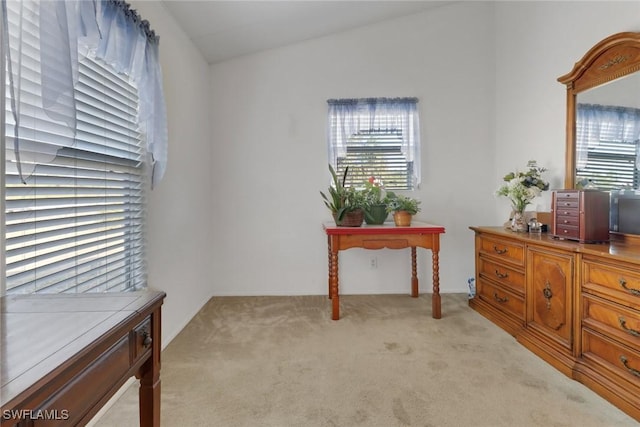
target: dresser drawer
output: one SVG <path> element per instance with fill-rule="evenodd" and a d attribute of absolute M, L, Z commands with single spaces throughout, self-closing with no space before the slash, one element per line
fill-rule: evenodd
<path fill-rule="evenodd" d="M 477 297 L 495 307 L 499 310 L 510 314 L 522 321 L 524 321 L 524 299 L 512 292 L 500 286 L 497 286 L 486 280 L 481 277 L 477 285 Z"/>
<path fill-rule="evenodd" d="M 558 214 L 565 215 L 577 215 L 579 211 L 579 199 L 573 200 L 558 200 L 556 204 L 556 209 L 557 207 Z"/>
<path fill-rule="evenodd" d="M 640 310 L 640 274 L 633 271 L 591 261 L 585 259 L 583 263 L 583 276 L 582 287 L 584 292 L 596 294 L 634 309 Z"/>
<path fill-rule="evenodd" d="M 572 216 L 558 215 L 557 219 L 557 223 L 559 227 L 573 227 L 577 228 L 579 225 L 579 217 L 576 211 L 576 215 Z"/>
<path fill-rule="evenodd" d="M 132 342 L 131 349 L 131 357 L 132 365 L 139 360 L 146 352 L 151 350 L 152 341 L 151 322 L 150 315 L 131 331 L 131 338 Z"/>
<path fill-rule="evenodd" d="M 563 202 L 578 201 L 580 196 L 580 192 L 576 190 L 567 191 L 559 190 L 555 192 L 556 194 L 556 198 L 558 202 Z"/>
<path fill-rule="evenodd" d="M 126 334 L 85 369 L 65 384 L 51 397 L 38 410 L 59 415 L 52 419 L 40 419 L 34 420 L 33 426 L 64 426 L 75 425 L 80 422 L 80 418 L 83 413 L 83 408 L 91 407 L 106 396 L 114 385 L 113 381 L 129 369 L 129 341 Z"/>
<path fill-rule="evenodd" d="M 486 256 L 523 266 L 524 264 L 524 245 L 523 243 L 502 239 L 494 239 L 489 237 L 481 236 L 478 243 L 479 251 L 481 256 Z"/>
<path fill-rule="evenodd" d="M 488 280 L 497 282 L 503 286 L 507 287 L 521 295 L 524 296 L 525 286 L 525 282 L 524 273 L 522 272 L 504 265 L 496 263 L 486 258 L 481 257 L 479 260 L 479 272 L 480 276 Z"/>
<path fill-rule="evenodd" d="M 587 327 L 598 331 L 612 338 L 621 342 L 637 351 L 640 351 L 640 312 L 628 309 L 615 303 L 611 303 L 603 299 L 583 294 L 583 327 Z"/>
<path fill-rule="evenodd" d="M 611 339 L 587 329 L 582 329 L 582 357 L 591 365 L 595 365 L 600 368 L 599 370 L 606 369 L 611 373 L 625 380 L 631 385 L 638 388 L 637 392 L 640 393 L 640 353 L 637 352 Z M 622 396 L 628 398 L 630 396 Z"/>
<path fill-rule="evenodd" d="M 556 227 L 556 235 L 559 237 L 563 237 L 579 239 L 580 233 L 579 227 L 577 226 L 569 226 L 562 224 L 557 224 Z"/>

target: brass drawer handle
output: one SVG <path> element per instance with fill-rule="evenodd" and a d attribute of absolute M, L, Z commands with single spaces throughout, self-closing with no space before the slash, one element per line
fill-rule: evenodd
<path fill-rule="evenodd" d="M 505 296 L 504 298 L 499 297 L 497 293 L 498 292 L 494 292 L 494 299 L 499 303 L 505 303 L 509 301 L 508 297 Z"/>
<path fill-rule="evenodd" d="M 633 375 L 637 377 L 640 377 L 640 370 L 638 370 L 629 366 L 627 358 L 623 355 L 619 355 L 619 359 L 627 370 L 629 372 Z"/>
<path fill-rule="evenodd" d="M 546 280 L 545 285 L 545 287 L 542 292 L 544 297 L 547 301 L 546 302 L 546 306 L 549 311 L 551 308 L 551 300 L 553 296 L 552 290 L 551 289 L 551 285 L 548 280 Z"/>
<path fill-rule="evenodd" d="M 507 248 L 501 249 L 497 249 L 499 248 L 495 245 L 494 244 L 493 248 L 495 252 L 499 254 L 503 254 L 507 253 L 508 249 Z"/>
<path fill-rule="evenodd" d="M 632 288 L 629 288 L 626 286 L 627 284 L 626 280 L 623 278 L 619 278 L 619 282 L 620 286 L 631 294 L 635 296 L 640 296 L 640 290 Z"/>
<path fill-rule="evenodd" d="M 640 337 L 640 331 L 635 330 L 627 327 L 626 325 L 626 321 L 624 317 L 619 317 L 619 324 L 622 329 L 626 332 L 635 337 Z"/>
<path fill-rule="evenodd" d="M 507 278 L 510 275 L 507 273 L 500 273 L 496 268 L 495 273 L 495 274 L 498 278 L 503 279 Z"/>

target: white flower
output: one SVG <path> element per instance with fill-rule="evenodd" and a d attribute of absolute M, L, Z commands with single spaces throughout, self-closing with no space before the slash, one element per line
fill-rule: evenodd
<path fill-rule="evenodd" d="M 515 211 L 522 212 L 529 203 L 543 191 L 548 189 L 549 184 L 542 179 L 541 174 L 547 169 L 538 167 L 535 161 L 529 161 L 528 165 L 529 169 L 527 172 L 512 172 L 506 175 L 503 179 L 505 183 L 496 191 L 496 195 L 500 196 L 504 196 L 510 199 L 510 200 Z"/>

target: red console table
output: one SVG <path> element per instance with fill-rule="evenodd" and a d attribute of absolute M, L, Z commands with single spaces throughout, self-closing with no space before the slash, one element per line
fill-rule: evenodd
<path fill-rule="evenodd" d="M 351 248 L 378 249 L 386 248 L 393 249 L 411 248 L 412 275 L 411 280 L 411 297 L 419 296 L 416 257 L 416 246 L 432 250 L 433 282 L 432 307 L 432 317 L 436 319 L 441 318 L 441 300 L 439 292 L 439 256 L 440 234 L 445 232 L 444 227 L 420 222 L 413 221 L 411 226 L 405 227 L 398 227 L 392 223 L 380 225 L 364 225 L 360 227 L 340 227 L 332 223 L 324 223 L 323 227 L 328 237 L 328 277 L 329 297 L 332 301 L 332 320 L 338 320 L 340 316 L 339 311 L 339 296 L 338 255 L 339 251 Z"/>

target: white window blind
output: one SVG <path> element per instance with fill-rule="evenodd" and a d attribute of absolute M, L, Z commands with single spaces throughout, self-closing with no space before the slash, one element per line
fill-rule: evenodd
<path fill-rule="evenodd" d="M 350 137 L 348 141 L 345 155 L 337 159 L 337 171 L 343 171 L 349 166 L 349 171 L 346 181 L 347 186 L 361 187 L 366 180 L 373 176 L 383 182 L 386 189 L 412 189 L 412 162 L 408 161 L 401 149 L 402 145 L 402 131 L 398 129 L 377 128 L 359 131 Z"/>
<path fill-rule="evenodd" d="M 585 167 L 576 171 L 576 176 L 578 180 L 587 179 L 592 181 L 598 188 L 606 190 L 628 188 L 639 188 L 638 175 L 638 171 L 636 163 L 637 153 L 637 145 L 616 141 L 601 141 L 598 145 L 587 150 L 587 161 Z"/>
<path fill-rule="evenodd" d="M 420 133 L 417 106 L 418 98 L 365 98 L 361 99 L 332 99 L 327 101 L 329 105 L 328 120 L 328 142 L 329 160 L 340 177 L 348 166 L 349 170 L 345 182 L 347 186 L 361 187 L 370 177 L 374 177 L 382 182 L 387 190 L 413 190 L 420 182 Z"/>
<path fill-rule="evenodd" d="M 110 66 L 89 57 L 82 61 L 79 68 L 79 80 L 75 88 L 77 103 L 77 129 L 73 145 L 58 150 L 60 138 L 68 138 L 58 123 L 42 112 L 37 61 L 29 61 L 28 54 L 23 62 L 23 81 L 15 100 L 10 99 L 10 91 L 6 89 L 5 170 L 5 227 L 6 293 L 102 292 L 143 288 L 146 282 L 145 249 L 144 240 L 145 190 L 148 186 L 146 158 L 137 123 L 138 100 L 137 91 L 123 76 L 114 73 Z M 46 145 L 55 156 L 52 160 L 28 160 L 27 169 L 31 171 L 24 184 L 19 178 L 14 150 L 14 125 L 10 102 L 19 100 L 22 111 L 20 138 L 21 150 L 36 145 L 41 152 Z M 27 40 L 22 45 L 23 52 L 38 49 L 38 45 Z M 25 120 L 25 112 L 29 112 L 30 120 Z"/>
<path fill-rule="evenodd" d="M 640 156 L 639 148 L 640 128 L 640 109 L 593 104 L 578 104 L 576 119 L 576 133 L 577 161 L 576 176 L 578 180 L 591 180 L 598 188 L 607 190 L 629 188 L 639 188 L 639 179 L 638 160 Z"/>

